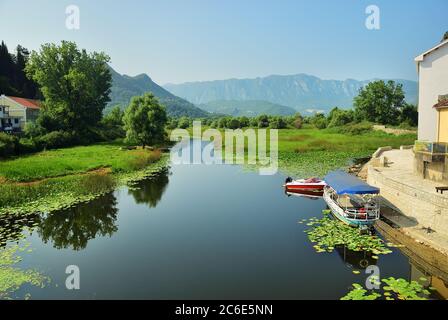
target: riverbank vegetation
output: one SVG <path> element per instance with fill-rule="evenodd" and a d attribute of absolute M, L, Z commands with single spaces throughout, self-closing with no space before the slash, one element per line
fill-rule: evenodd
<path fill-rule="evenodd" d="M 115 173 L 128 172 L 143 169 L 145 165 L 153 163 L 159 160 L 162 153 L 158 150 L 153 151 L 141 148 L 133 150 L 129 150 L 118 142 L 114 144 L 108 143 L 44 151 L 36 154 L 19 157 L 3 161 L 0 161 L 0 178 L 4 182 L 31 182 L 43 179 L 92 172 L 96 170 L 106 172 Z"/>
<path fill-rule="evenodd" d="M 47 212 L 53 211 L 79 203 L 88 201 L 113 190 L 118 186 L 142 179 L 161 171 L 167 166 L 167 155 L 162 154 L 159 150 L 138 149 L 129 151 L 118 144 L 106 144 L 69 148 L 42 152 L 32 155 L 0 162 L 0 178 L 3 182 L 0 186 L 0 214 Z"/>

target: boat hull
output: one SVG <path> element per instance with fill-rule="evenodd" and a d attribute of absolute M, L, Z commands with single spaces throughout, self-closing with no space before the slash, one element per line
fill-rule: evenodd
<path fill-rule="evenodd" d="M 308 191 L 323 192 L 324 185 L 315 185 L 307 184 L 309 185 L 301 184 L 303 185 L 293 184 L 286 184 L 285 187 L 288 191 Z"/>
<path fill-rule="evenodd" d="M 303 197 L 313 199 L 317 199 L 322 198 L 323 194 L 323 192 L 321 191 L 317 191 L 299 190 L 286 190 L 286 194 L 289 196 L 293 195 L 294 196 Z"/>
<path fill-rule="evenodd" d="M 326 184 L 324 181 L 320 180 L 313 181 L 309 181 L 304 179 L 298 180 L 292 180 L 292 179 L 288 181 L 289 177 L 286 182 L 284 186 L 287 192 L 318 192 L 322 193 Z"/>

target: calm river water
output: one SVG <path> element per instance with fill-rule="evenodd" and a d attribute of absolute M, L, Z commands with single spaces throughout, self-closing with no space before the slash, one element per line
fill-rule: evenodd
<path fill-rule="evenodd" d="M 209 299 L 338 299 L 347 293 L 352 282 L 364 283 L 366 276 L 360 265 L 377 264 L 380 268 L 382 277 L 394 276 L 409 279 L 422 275 L 409 262 L 408 258 L 395 249 L 393 254 L 380 256 L 379 260 L 365 259 L 364 254 L 340 251 L 317 254 L 304 232 L 308 226 L 296 223 L 301 219 L 321 216 L 322 209 L 326 208 L 324 201 L 285 196 L 282 186 L 285 175 L 261 176 L 256 172 L 248 172 L 239 166 L 225 165 L 172 165 L 170 172 L 140 183 L 134 189 L 122 188 L 97 200 L 69 210 L 53 213 L 41 219 L 33 231 L 23 242 L 28 242 L 33 251 L 25 254 L 19 266 L 24 269 L 37 269 L 52 279 L 51 283 L 44 288 L 26 286 L 16 292 L 17 298 L 29 292 L 34 299 Z M 65 288 L 66 268 L 71 264 L 80 268 L 80 289 L 70 291 Z M 353 269 L 362 270 L 360 275 L 353 274 Z"/>

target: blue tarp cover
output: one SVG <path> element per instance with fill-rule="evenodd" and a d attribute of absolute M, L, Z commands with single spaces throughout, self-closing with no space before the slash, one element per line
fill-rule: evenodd
<path fill-rule="evenodd" d="M 378 194 L 380 190 L 377 188 L 369 185 L 363 181 L 345 172 L 341 171 L 333 171 L 328 174 L 325 178 L 325 182 L 336 191 L 337 194 Z"/>

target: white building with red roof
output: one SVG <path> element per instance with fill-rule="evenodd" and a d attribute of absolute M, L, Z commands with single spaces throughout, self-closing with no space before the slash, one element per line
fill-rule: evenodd
<path fill-rule="evenodd" d="M 36 100 L 17 97 L 1 95 L 0 98 L 0 131 L 18 131 L 22 130 L 27 122 L 32 122 L 36 120 L 40 110 L 41 106 L 40 101 Z"/>

